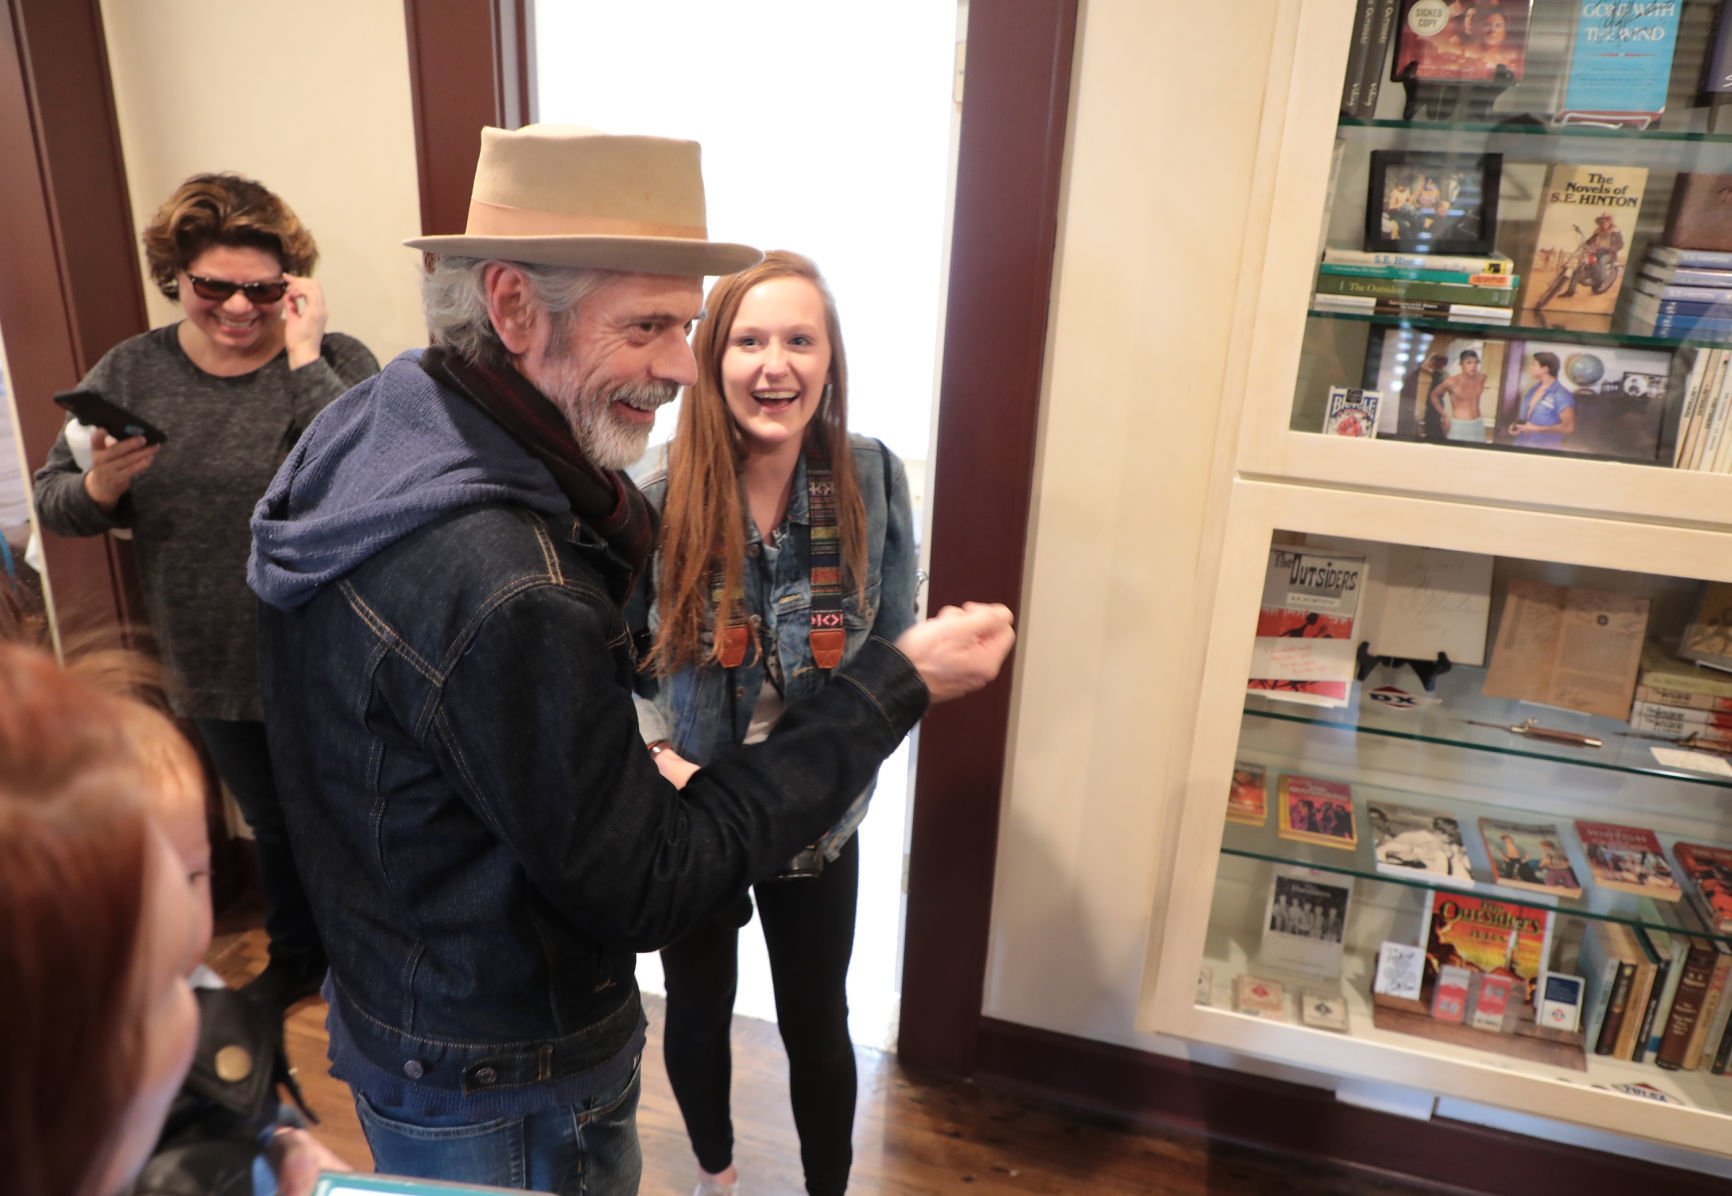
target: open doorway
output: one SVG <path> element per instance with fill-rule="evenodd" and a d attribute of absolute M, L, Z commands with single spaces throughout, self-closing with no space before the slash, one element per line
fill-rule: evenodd
<path fill-rule="evenodd" d="M 883 440 L 907 465 L 917 530 L 928 527 L 929 468 L 945 296 L 957 105 L 956 74 L 966 6 L 923 0 L 882 0 L 874 5 L 818 6 L 806 0 L 758 0 L 721 6 L 709 0 L 661 0 L 629 7 L 588 0 L 539 0 L 532 8 L 536 119 L 631 133 L 686 137 L 702 142 L 710 234 L 719 239 L 802 252 L 816 261 L 835 294 L 849 351 L 851 429 Z M 852 1036 L 859 1045 L 891 1048 L 897 1023 L 911 755 L 907 744 L 885 765 L 862 833 L 858 916 L 848 995 Z M 760 933 L 751 926 L 741 937 L 737 1014 L 775 1020 L 768 964 Z M 641 956 L 638 977 L 645 991 L 662 992 L 659 958 Z M 657 439 L 671 435 L 675 415 L 668 411 L 657 424 Z"/>

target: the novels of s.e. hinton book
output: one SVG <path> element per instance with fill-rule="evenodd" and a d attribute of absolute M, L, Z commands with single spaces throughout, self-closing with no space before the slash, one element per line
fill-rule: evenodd
<path fill-rule="evenodd" d="M 1381 872 L 1470 887 L 1474 880 L 1459 824 L 1453 817 L 1438 811 L 1373 800 L 1367 806 L 1367 817 L 1372 831 L 1377 869 Z"/>
<path fill-rule="evenodd" d="M 1551 920 L 1548 911 L 1470 893 L 1429 892 L 1425 923 L 1427 927 L 1426 963 L 1427 983 L 1434 985 L 1445 967 L 1460 967 L 1479 974 L 1499 973 L 1517 978 L 1522 987 L 1516 998 L 1528 1006 L 1534 1004 L 1539 974 L 1545 970 L 1551 935 Z"/>
<path fill-rule="evenodd" d="M 1358 846 L 1351 786 L 1345 783 L 1285 773 L 1278 784 L 1278 832 L 1280 837 L 1350 850 Z"/>
<path fill-rule="evenodd" d="M 1581 896 L 1582 888 L 1565 850 L 1563 836 L 1556 825 L 1541 823 L 1522 823 L 1481 817 L 1480 830 L 1499 885 L 1542 892 L 1573 899 Z"/>
<path fill-rule="evenodd" d="M 1364 557 L 1276 546 L 1270 549 L 1247 689 L 1270 697 L 1323 706 L 1345 706 L 1356 667 L 1356 623 L 1367 572 Z"/>
<path fill-rule="evenodd" d="M 1665 901 L 1679 901 L 1682 892 L 1653 831 L 1643 828 L 1578 820 L 1575 826 L 1587 860 L 1593 883 L 1598 887 L 1637 894 Z"/>
<path fill-rule="evenodd" d="M 1574 38 L 1556 122 L 1645 127 L 1663 113 L 1677 40 L 1681 3 L 1669 0 L 1653 3 L 1576 0 Z"/>
<path fill-rule="evenodd" d="M 1265 766 L 1236 760 L 1230 787 L 1226 817 L 1229 821 L 1260 827 L 1265 825 L 1267 818 L 1267 778 Z"/>
<path fill-rule="evenodd" d="M 1732 933 L 1732 849 L 1707 845 L 1679 842 L 1674 845 L 1674 857 L 1678 866 L 1679 880 L 1699 914 L 1717 933 Z"/>
<path fill-rule="evenodd" d="M 1646 168 L 1623 165 L 1584 165 L 1561 163 L 1550 167 L 1542 190 L 1536 247 L 1524 274 L 1520 307 L 1555 312 L 1608 315 L 1614 310 L 1628 265 L 1627 258 L 1649 173 Z M 1560 275 L 1567 281 L 1548 297 Z M 1614 273 L 1610 268 L 1614 263 L 1621 268 Z"/>

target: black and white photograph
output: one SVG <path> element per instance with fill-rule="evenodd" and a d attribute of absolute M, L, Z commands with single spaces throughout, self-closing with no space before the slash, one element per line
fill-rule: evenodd
<path fill-rule="evenodd" d="M 1395 875 L 1421 875 L 1425 881 L 1472 885 L 1474 880 L 1459 824 L 1455 819 L 1439 812 L 1385 802 L 1368 803 L 1367 812 L 1373 833 L 1374 847 L 1378 871 Z"/>
<path fill-rule="evenodd" d="M 1351 879 L 1318 870 L 1276 865 L 1266 910 L 1260 959 L 1269 965 L 1316 976 L 1336 977 L 1340 972 L 1352 884 Z"/>

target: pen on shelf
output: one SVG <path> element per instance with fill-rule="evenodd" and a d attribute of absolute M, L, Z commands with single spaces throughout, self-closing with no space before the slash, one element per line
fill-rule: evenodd
<path fill-rule="evenodd" d="M 1475 720 L 1461 720 L 1471 725 L 1484 726 L 1535 739 L 1574 746 L 1600 748 L 1604 744 L 1600 738 L 1580 733 L 1542 726 L 1531 719 L 1523 723 L 1509 724 L 1486 722 Z"/>

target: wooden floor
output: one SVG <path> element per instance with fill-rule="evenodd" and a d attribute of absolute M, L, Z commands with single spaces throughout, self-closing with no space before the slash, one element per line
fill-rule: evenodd
<path fill-rule="evenodd" d="M 1086 1194 L 1090 1196 L 1293 1193 L 1302 1196 L 1361 1196 L 1372 1193 L 1436 1193 L 1445 1191 L 1191 1137 L 1124 1129 L 956 1082 L 912 1080 L 890 1055 L 859 1051 L 860 1094 L 852 1191 L 865 1194 L 1004 1193 Z M 736 1160 L 742 1174 L 742 1196 L 795 1196 L 802 1191 L 797 1141 L 786 1104 L 786 1064 L 774 1025 L 737 1017 L 734 1029 Z M 371 1170 L 371 1160 L 346 1087 L 327 1074 L 322 1001 L 301 1002 L 286 1019 L 286 1046 L 312 1108 L 322 1120 L 318 1135 L 359 1170 Z M 696 1173 L 660 1058 L 660 1001 L 647 997 L 650 1025 L 639 1126 L 645 1160 L 645 1196 L 690 1193 Z M 231 984 L 241 983 L 264 965 L 264 932 L 254 929 L 218 933 L 208 961 Z"/>

